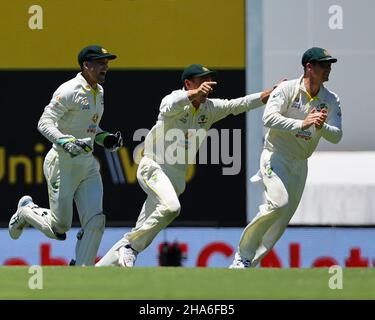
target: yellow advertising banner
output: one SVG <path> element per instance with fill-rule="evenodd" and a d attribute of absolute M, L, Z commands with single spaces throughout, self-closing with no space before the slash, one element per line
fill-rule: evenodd
<path fill-rule="evenodd" d="M 215 68 L 245 68 L 245 0 L 78 0 L 15 0 L 2 3 L 2 18 L 0 22 L 0 37 L 1 41 L 0 60 L 0 69 L 64 69 L 77 68 L 77 55 L 80 49 L 90 44 L 98 44 L 103 46 L 109 51 L 118 55 L 118 59 L 111 63 L 111 68 L 124 69 L 149 69 L 182 68 L 191 63 L 199 63 Z"/>

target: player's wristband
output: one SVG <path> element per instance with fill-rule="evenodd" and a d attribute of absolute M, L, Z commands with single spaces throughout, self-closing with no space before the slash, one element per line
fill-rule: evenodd
<path fill-rule="evenodd" d="M 103 146 L 104 146 L 104 139 L 110 134 L 107 132 L 103 132 L 96 134 L 95 139 L 95 141 L 98 145 Z"/>

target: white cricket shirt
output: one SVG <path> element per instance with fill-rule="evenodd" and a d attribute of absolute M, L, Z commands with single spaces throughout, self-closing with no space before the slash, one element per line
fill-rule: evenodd
<path fill-rule="evenodd" d="M 303 77 L 298 79 L 282 82 L 272 93 L 267 103 L 263 117 L 264 125 L 270 129 L 266 135 L 264 147 L 273 152 L 279 152 L 291 158 L 302 159 L 307 159 L 314 152 L 321 137 L 332 143 L 337 143 L 341 140 L 342 134 L 342 118 L 339 99 L 337 95 L 326 88 L 322 85 L 316 97 L 311 98 L 307 92 L 303 81 Z M 301 129 L 303 121 L 307 115 L 314 108 L 318 111 L 324 108 L 329 112 L 326 121 L 321 129 L 317 130 L 314 125 L 305 130 Z"/>

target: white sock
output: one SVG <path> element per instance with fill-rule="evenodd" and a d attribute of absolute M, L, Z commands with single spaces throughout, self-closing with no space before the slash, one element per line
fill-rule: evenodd
<path fill-rule="evenodd" d="M 100 261 L 98 261 L 95 265 L 96 267 L 109 266 L 120 266 L 119 261 L 119 249 L 129 243 L 128 240 L 127 240 L 123 237 L 106 253 L 104 257 L 102 257 Z"/>

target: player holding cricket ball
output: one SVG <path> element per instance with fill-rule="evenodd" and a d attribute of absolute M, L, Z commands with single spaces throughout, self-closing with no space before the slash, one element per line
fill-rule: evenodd
<path fill-rule="evenodd" d="M 264 182 L 266 203 L 259 207 L 260 211 L 257 215 L 247 226 L 242 234 L 234 260 L 230 268 L 247 268 L 256 266 L 261 259 L 269 252 L 284 232 L 289 222 L 297 208 L 303 192 L 307 175 L 307 160 L 315 150 L 321 137 L 332 143 L 338 143 L 342 137 L 342 128 L 340 104 L 338 96 L 324 87 L 323 83 L 328 81 L 332 63 L 338 62 L 327 51 L 321 48 L 314 47 L 306 51 L 302 58 L 302 64 L 304 68 L 304 75 L 299 79 L 283 82 L 274 91 L 268 101 L 263 116 L 264 125 L 270 128 L 265 139 L 264 149 L 261 156 L 259 175 Z"/>

